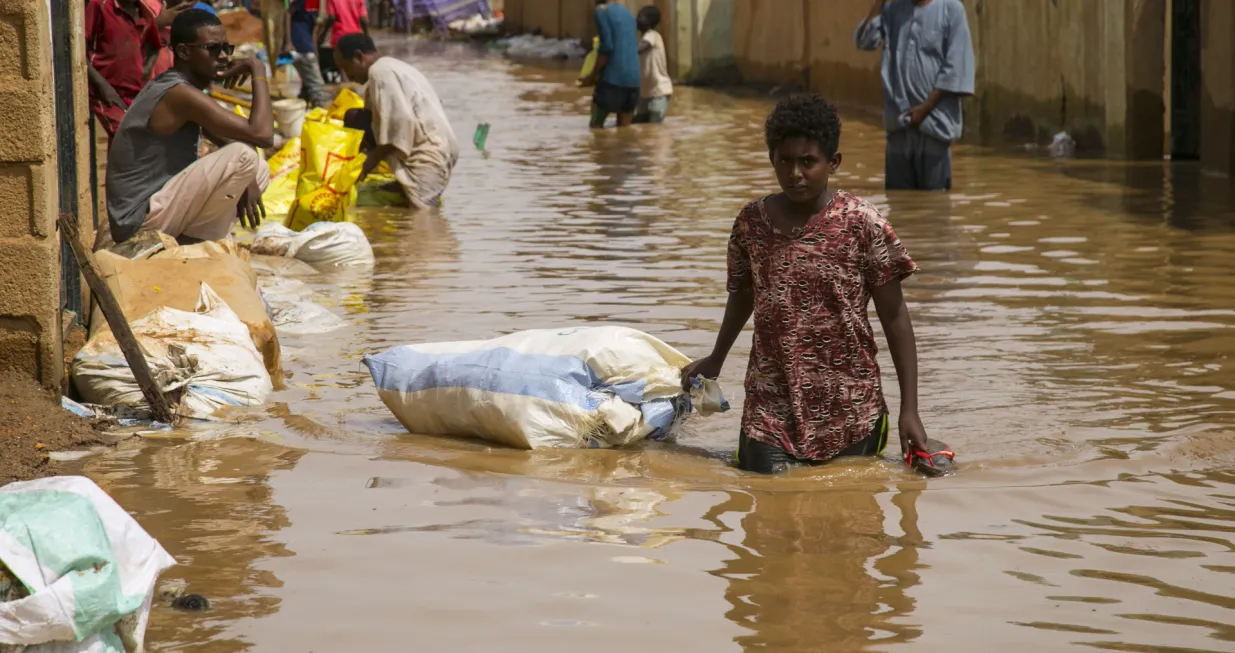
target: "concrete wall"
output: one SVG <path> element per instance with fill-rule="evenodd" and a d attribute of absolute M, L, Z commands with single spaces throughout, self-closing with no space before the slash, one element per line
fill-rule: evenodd
<path fill-rule="evenodd" d="M 1112 155 L 1162 155 L 1164 0 L 1103 0 L 1099 2 L 1059 2 L 1055 0 L 965 0 L 977 61 L 977 95 L 966 104 L 968 138 L 978 142 L 1047 142 L 1059 130 L 1072 132 L 1083 149 Z M 734 48 L 737 65 L 747 83 L 792 84 L 811 88 L 844 105 L 855 105 L 878 111 L 881 100 L 879 77 L 880 54 L 857 51 L 853 44 L 854 29 L 870 10 L 871 0 L 736 0 Z M 1129 126 L 1154 123 L 1153 135 Z"/>
<path fill-rule="evenodd" d="M 1235 4 L 1228 0 L 1202 0 L 1201 42 L 1202 89 L 1201 94 L 1201 165 L 1207 169 L 1229 173 L 1235 169 L 1235 45 L 1231 36 L 1235 33 Z"/>
<path fill-rule="evenodd" d="M 690 48 L 680 59 L 679 75 L 683 80 L 729 82 L 731 74 L 737 74 L 736 60 L 734 50 L 737 6 L 735 0 L 693 0 L 693 2 L 679 2 L 679 13 L 689 15 L 683 17 L 677 30 L 680 38 L 690 40 Z"/>
<path fill-rule="evenodd" d="M 809 60 L 806 49 L 808 0 L 736 0 L 734 12 L 734 43 L 735 63 L 744 80 L 752 82 L 807 85 L 809 81 Z"/>
<path fill-rule="evenodd" d="M 58 193 L 52 60 L 49 10 L 46 0 L 0 0 L 0 137 L 0 368 L 16 369 L 32 374 L 48 387 L 58 387 L 61 375 L 59 245 L 55 224 L 58 207 Z"/>

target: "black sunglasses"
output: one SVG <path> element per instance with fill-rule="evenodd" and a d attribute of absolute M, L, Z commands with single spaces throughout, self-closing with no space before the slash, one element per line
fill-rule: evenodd
<path fill-rule="evenodd" d="M 199 48 L 206 51 L 213 57 L 217 58 L 224 54 L 230 57 L 235 52 L 235 46 L 228 43 L 215 43 L 211 44 L 189 44 L 193 47 Z"/>

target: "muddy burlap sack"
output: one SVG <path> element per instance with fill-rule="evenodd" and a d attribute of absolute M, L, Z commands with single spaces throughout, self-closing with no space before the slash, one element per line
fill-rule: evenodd
<path fill-rule="evenodd" d="M 162 306 L 130 324 L 161 390 L 176 399 L 176 411 L 181 416 L 198 419 L 213 419 L 220 409 L 231 406 L 253 406 L 263 404 L 273 391 L 272 381 L 260 354 L 251 341 L 248 328 L 222 299 L 206 284 L 201 284 L 198 304 L 192 312 Z M 72 381 L 86 403 L 108 406 L 124 406 L 140 410 L 148 409 L 148 404 L 114 336 L 108 331 L 92 337 L 75 357 L 72 366 Z"/>
<path fill-rule="evenodd" d="M 141 260 L 132 260 L 110 252 L 100 252 L 95 256 L 99 269 L 129 321 L 139 319 L 159 307 L 168 307 L 192 312 L 199 303 L 201 286 L 206 283 L 221 297 L 249 329 L 253 344 L 261 353 L 268 371 L 275 378 L 282 377 L 281 352 L 276 331 L 257 288 L 257 277 L 248 260 L 248 252 L 229 241 L 206 242 L 193 245 L 177 246 L 171 241 Z M 90 336 L 94 337 L 110 330 L 97 305 L 91 315 Z"/>

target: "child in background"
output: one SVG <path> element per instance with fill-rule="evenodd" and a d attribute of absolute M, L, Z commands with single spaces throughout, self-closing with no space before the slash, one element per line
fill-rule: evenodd
<path fill-rule="evenodd" d="M 281 52 L 293 56 L 294 65 L 302 80 L 302 88 L 300 97 L 306 101 L 310 107 L 324 107 L 330 104 L 330 98 L 324 87 L 324 81 L 317 55 L 317 44 L 314 39 L 320 4 L 318 0 L 292 0 L 285 15 L 285 38 Z"/>
<path fill-rule="evenodd" d="M 171 52 L 164 44 L 172 22 L 179 14 L 191 7 L 191 2 L 165 6 L 157 0 L 88 0 L 85 6 L 84 28 L 90 108 L 110 139 L 114 136 L 130 105 L 148 81 L 171 67 Z"/>
<path fill-rule="evenodd" d="M 633 123 L 639 97 L 641 83 L 639 63 L 637 25 L 634 15 L 616 0 L 596 0 L 595 18 L 599 41 L 595 67 L 588 76 L 580 80 L 581 86 L 595 86 L 590 123 L 592 129 L 603 128 L 608 116 L 617 113 L 617 127 L 626 127 Z"/>
<path fill-rule="evenodd" d="M 754 314 L 754 338 L 745 381 L 746 396 L 738 447 L 739 468 L 769 475 L 794 467 L 820 464 L 840 455 L 881 455 L 889 435 L 888 412 L 876 359 L 877 347 L 867 311 L 872 297 L 896 368 L 901 394 L 899 433 L 903 452 L 927 452 L 927 436 L 918 412 L 918 375 L 915 337 L 900 282 L 918 269 L 884 217 L 870 203 L 842 190 L 830 190 L 828 181 L 843 159 L 838 151 L 841 123 L 834 106 L 813 93 L 782 100 L 766 121 L 765 134 L 771 162 L 783 192 L 751 202 L 738 214 L 728 245 L 728 302 L 713 353 L 688 365 L 682 373 L 685 387 L 697 375 L 715 379 L 748 319 Z"/>
<path fill-rule="evenodd" d="M 340 39 L 347 34 L 362 33 L 369 37 L 369 27 L 366 0 L 322 0 L 323 6 L 324 25 L 320 24 L 323 29 L 328 29 L 330 36 L 330 46 L 321 48 L 320 57 L 327 83 L 341 83 L 339 68 L 335 64 L 334 51 Z"/>
<path fill-rule="evenodd" d="M 663 39 L 656 29 L 661 24 L 661 12 L 656 6 L 645 6 L 638 13 L 637 22 L 641 37 L 639 47 L 642 80 L 641 96 L 634 118 L 634 123 L 663 123 L 665 119 L 673 91 L 673 85 L 668 72 L 666 49 Z"/>

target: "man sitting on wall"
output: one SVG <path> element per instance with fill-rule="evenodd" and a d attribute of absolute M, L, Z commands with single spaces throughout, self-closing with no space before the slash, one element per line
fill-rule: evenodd
<path fill-rule="evenodd" d="M 362 180 L 383 161 L 387 163 L 412 206 L 419 209 L 436 206 L 449 183 L 453 169 L 459 157 L 458 143 L 440 100 L 428 79 L 413 66 L 396 58 L 379 56 L 371 37 L 361 33 L 342 35 L 335 48 L 334 55 L 338 67 L 353 81 L 364 84 L 365 109 L 350 110 L 344 124 L 366 132 L 367 157 L 363 169 Z"/>
<path fill-rule="evenodd" d="M 951 143 L 962 136 L 962 98 L 973 94 L 975 73 L 974 55 L 964 6 L 959 0 L 875 0 L 869 15 L 857 28 L 854 41 L 859 49 L 873 51 L 883 46 L 881 70 L 884 99 L 884 120 L 887 133 L 885 183 L 886 189 L 951 190 Z"/>
<path fill-rule="evenodd" d="M 170 46 L 175 55 L 173 68 L 149 83 L 135 98 L 119 128 L 109 153 L 106 186 L 110 234 L 116 243 L 124 242 L 141 230 L 158 230 L 185 242 L 226 238 L 237 218 L 248 227 L 256 227 L 264 211 L 260 195 L 269 181 L 269 167 L 254 148 L 273 145 L 273 118 L 265 65 L 255 59 L 234 63 L 228 60 L 234 49 L 218 16 L 202 10 L 190 9 L 177 16 L 171 27 Z M 252 109 L 248 121 L 223 108 L 204 92 L 216 80 L 230 86 L 252 77 Z M 221 148 L 213 153 L 198 159 L 203 134 Z"/>

